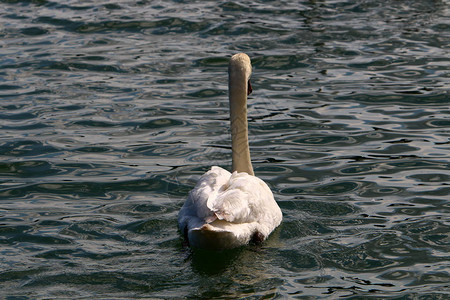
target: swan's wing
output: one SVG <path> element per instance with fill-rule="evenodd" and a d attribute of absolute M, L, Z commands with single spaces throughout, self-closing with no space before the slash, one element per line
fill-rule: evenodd
<path fill-rule="evenodd" d="M 273 197 L 272 192 L 265 182 L 258 178 L 247 174 L 234 172 L 231 177 L 227 185 L 223 186 L 214 199 L 209 198 L 208 205 L 219 219 L 234 223 L 268 222 L 272 223 L 274 218 L 281 220 L 281 212 Z"/>
<path fill-rule="evenodd" d="M 186 226 L 188 221 L 197 220 L 198 224 L 207 223 L 214 221 L 216 217 L 207 204 L 210 198 L 215 198 L 220 187 L 230 180 L 231 173 L 217 166 L 213 166 L 209 171 L 202 175 L 193 190 L 191 190 L 183 206 L 180 211 L 178 218 L 179 224 L 182 229 Z"/>

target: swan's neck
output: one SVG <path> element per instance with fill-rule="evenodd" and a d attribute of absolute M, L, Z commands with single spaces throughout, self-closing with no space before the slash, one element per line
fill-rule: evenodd
<path fill-rule="evenodd" d="M 254 175 L 250 155 L 248 137 L 247 106 L 247 97 L 248 79 L 242 74 L 238 74 L 234 73 L 229 75 L 229 91 L 230 113 L 232 148 L 232 171 L 245 172 L 250 175 Z"/>

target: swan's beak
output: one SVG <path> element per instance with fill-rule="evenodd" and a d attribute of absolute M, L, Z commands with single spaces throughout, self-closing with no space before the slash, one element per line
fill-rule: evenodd
<path fill-rule="evenodd" d="M 247 95 L 250 95 L 252 92 L 252 88 L 250 80 L 248 80 L 248 86 Z"/>

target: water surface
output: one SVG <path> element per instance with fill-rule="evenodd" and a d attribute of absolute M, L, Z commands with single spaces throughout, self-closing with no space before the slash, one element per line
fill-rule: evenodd
<path fill-rule="evenodd" d="M 0 294 L 6 298 L 204 298 L 332 298 L 347 297 L 408 299 L 412 298 L 443 299 L 449 295 L 449 201 L 450 187 L 449 14 L 447 1 L 139 1 L 117 1 L 0 1 Z M 251 55 L 253 63 L 253 93 L 249 99 L 250 143 L 255 173 L 269 184 L 283 212 L 284 222 L 265 244 L 221 253 L 194 252 L 184 247 L 176 223 L 177 212 L 199 176 L 215 164 L 230 169 L 231 155 L 228 121 L 227 66 L 230 55 L 242 51 Z"/>

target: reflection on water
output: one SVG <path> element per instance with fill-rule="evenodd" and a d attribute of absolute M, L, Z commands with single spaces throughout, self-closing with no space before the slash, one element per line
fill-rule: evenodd
<path fill-rule="evenodd" d="M 160 298 L 319 297 L 418 297 L 445 298 L 449 291 L 448 235 L 449 149 L 448 4 L 444 1 L 251 1 L 151 2 L 69 1 L 1 1 L 0 88 L 0 294 L 5 297 L 43 298 L 142 297 Z M 230 55 L 243 50 L 253 58 L 253 93 L 249 99 L 250 141 L 255 173 L 269 184 L 285 216 L 282 225 L 262 247 L 253 246 L 222 253 L 193 252 L 183 247 L 176 223 L 178 208 L 201 174 L 214 164 L 229 168 L 231 155 L 229 135 L 226 68 Z"/>

